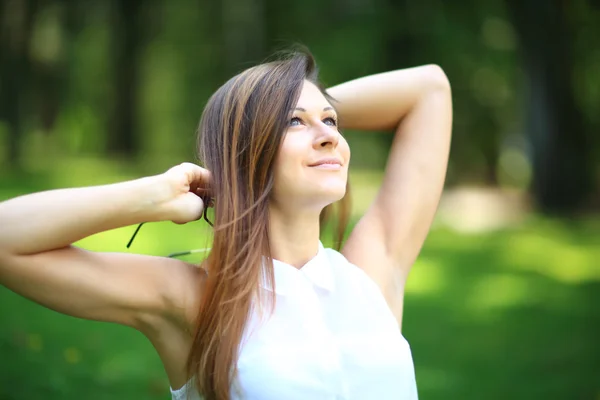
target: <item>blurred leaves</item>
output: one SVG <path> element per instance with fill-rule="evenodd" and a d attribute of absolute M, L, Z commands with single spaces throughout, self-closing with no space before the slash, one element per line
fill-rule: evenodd
<path fill-rule="evenodd" d="M 212 2 L 208 1 L 121 0 L 76 2 L 71 0 L 8 0 L 2 3 L 0 78 L 0 159 L 4 174 L 30 172 L 51 168 L 56 160 L 80 156 L 119 159 L 156 171 L 183 160 L 195 160 L 195 131 L 203 106 L 211 93 L 231 75 L 262 60 L 273 51 L 298 42 L 308 46 L 318 58 L 324 82 L 329 85 L 367 74 L 433 62 L 445 69 L 453 86 L 455 125 L 448 184 L 477 183 L 529 189 L 543 210 L 562 202 L 568 210 L 593 207 L 598 194 L 599 138 L 594 134 L 600 126 L 596 111 L 600 105 L 599 52 L 589 39 L 600 35 L 600 11 L 587 1 L 537 3 L 494 0 L 488 2 L 446 3 L 436 0 L 334 0 L 284 4 L 274 0 Z M 365 149 L 352 158 L 357 167 L 381 169 L 391 136 L 347 132 L 351 144 Z M 548 75 L 549 82 L 558 81 L 560 89 L 546 90 L 537 77 L 543 69 L 552 72 L 552 54 L 566 44 L 571 72 Z M 507 174 L 504 154 L 506 142 L 519 137 L 529 146 L 520 150 L 521 160 Z M 535 22 L 546 29 L 529 38 L 519 16 Z M 527 69 L 534 58 L 545 67 L 537 73 Z M 553 10 L 561 10 L 563 24 L 553 22 Z M 540 46 L 566 35 L 568 42 Z M 545 189 L 548 180 L 555 182 L 555 191 Z M 577 110 L 581 124 L 573 122 L 573 109 Z M 556 151 L 552 145 L 558 140 L 561 144 Z M 551 106 L 559 100 L 562 107 Z"/>

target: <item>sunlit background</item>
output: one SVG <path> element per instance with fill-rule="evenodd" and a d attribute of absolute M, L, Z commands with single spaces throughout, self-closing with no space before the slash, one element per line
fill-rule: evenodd
<path fill-rule="evenodd" d="M 0 200 L 38 190 L 109 183 L 159 173 L 182 161 L 196 161 L 195 131 L 202 109 L 211 93 L 233 74 L 264 59 L 273 51 L 298 42 L 309 47 L 320 65 L 322 79 L 327 86 L 372 73 L 430 63 L 442 66 L 452 84 L 454 107 L 453 141 L 446 187 L 433 228 L 408 281 L 403 330 L 412 347 L 421 399 L 600 399 L 600 112 L 600 2 L 591 0 L 501 0 L 449 2 L 438 0 L 311 0 L 296 2 L 277 0 L 137 0 L 1 0 L 0 5 Z M 124 327 L 75 319 L 48 311 L 0 287 L 0 399 L 169 399 L 168 380 L 150 343 L 141 334 Z M 145 225 L 130 250 L 125 247 L 135 227 L 128 227 L 86 238 L 79 245 L 98 251 L 129 251 L 157 255 L 209 246 L 208 227 L 203 221 L 180 226 L 165 222 Z M 385 133 L 344 132 L 353 150 L 351 173 L 354 223 L 372 200 L 380 182 L 392 136 Z"/>

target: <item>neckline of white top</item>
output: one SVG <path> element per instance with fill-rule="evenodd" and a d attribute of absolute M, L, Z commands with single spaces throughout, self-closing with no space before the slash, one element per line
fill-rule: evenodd
<path fill-rule="evenodd" d="M 333 292 L 335 289 L 335 283 L 329 260 L 324 247 L 319 240 L 318 253 L 301 268 L 297 268 L 291 265 L 276 259 L 272 259 L 275 279 L 275 294 L 284 296 L 292 292 L 292 290 L 296 285 L 300 275 L 318 287 L 328 292 Z M 273 291 L 272 287 L 269 283 L 265 276 L 266 270 L 263 271 L 261 286 L 269 291 Z"/>

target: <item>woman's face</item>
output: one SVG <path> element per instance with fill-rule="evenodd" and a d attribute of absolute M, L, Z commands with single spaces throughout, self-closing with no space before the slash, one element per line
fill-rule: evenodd
<path fill-rule="evenodd" d="M 305 81 L 299 100 L 294 110 L 275 163 L 275 180 L 272 200 L 281 206 L 292 207 L 312 208 L 319 210 L 343 197 L 346 189 L 348 166 L 350 159 L 350 150 L 347 142 L 338 131 L 336 112 L 317 87 L 310 82 Z"/>

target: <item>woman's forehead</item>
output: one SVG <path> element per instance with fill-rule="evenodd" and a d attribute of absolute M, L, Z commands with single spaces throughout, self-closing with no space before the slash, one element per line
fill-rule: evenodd
<path fill-rule="evenodd" d="M 317 86 L 311 82 L 305 80 L 297 105 L 297 108 L 302 108 L 308 110 L 313 109 L 317 109 L 321 110 L 327 107 L 331 107 L 331 105 L 325 97 Z"/>

